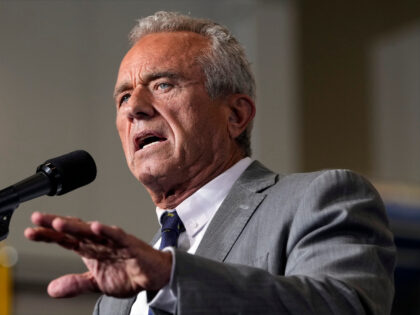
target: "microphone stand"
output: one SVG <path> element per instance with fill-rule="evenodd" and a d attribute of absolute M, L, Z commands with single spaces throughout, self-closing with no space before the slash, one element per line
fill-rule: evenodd
<path fill-rule="evenodd" d="M 94 161 L 90 154 L 82 150 L 77 150 L 61 156 L 48 160 L 37 168 L 36 174 L 22 180 L 15 184 L 4 189 L 0 190 L 0 242 L 8 237 L 10 221 L 13 213 L 20 203 L 45 195 L 52 196 L 61 195 L 92 182 L 96 176 L 96 166 Z"/>
<path fill-rule="evenodd" d="M 50 180 L 46 174 L 42 172 L 39 172 L 23 180 L 0 191 L 0 242 L 8 237 L 10 221 L 14 211 L 19 205 L 22 202 L 30 200 L 48 193 L 55 192 L 51 187 Z M 47 167 L 46 171 L 50 171 Z"/>
<path fill-rule="evenodd" d="M 0 191 L 0 241 L 1 241 L 7 238 L 9 231 L 9 227 L 12 215 L 14 211 L 19 205 L 20 202 L 19 197 L 13 186 L 4 189 Z"/>

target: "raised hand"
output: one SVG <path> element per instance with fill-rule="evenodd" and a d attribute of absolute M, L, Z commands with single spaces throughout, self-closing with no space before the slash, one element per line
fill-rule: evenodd
<path fill-rule="evenodd" d="M 172 263 L 172 254 L 156 250 L 144 242 L 116 227 L 107 226 L 97 222 L 85 222 L 75 217 L 65 217 L 35 212 L 32 216 L 32 221 L 37 227 L 25 229 L 25 235 L 29 240 L 56 243 L 65 248 L 75 251 L 82 259 L 88 269 L 87 273 L 66 275 L 52 281 L 48 287 L 48 294 L 53 297 L 71 297 L 86 292 L 102 292 L 107 295 L 118 297 L 131 297 L 143 290 L 159 290 L 169 282 Z"/>

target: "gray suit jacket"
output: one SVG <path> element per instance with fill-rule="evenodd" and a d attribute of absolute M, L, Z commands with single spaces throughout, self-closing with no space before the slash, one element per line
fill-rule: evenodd
<path fill-rule="evenodd" d="M 395 263 L 395 249 L 382 202 L 374 188 L 360 176 L 344 169 L 283 176 L 274 174 L 259 163 L 255 161 L 236 182 L 211 222 L 195 255 L 176 250 L 173 288 L 177 294 L 177 314 L 382 314 L 389 314 L 393 297 L 393 271 Z M 128 314 L 134 299 L 120 299 L 104 296 L 99 299 L 94 311 L 95 315 Z M 159 310 L 154 310 L 156 314 L 166 314 Z"/>

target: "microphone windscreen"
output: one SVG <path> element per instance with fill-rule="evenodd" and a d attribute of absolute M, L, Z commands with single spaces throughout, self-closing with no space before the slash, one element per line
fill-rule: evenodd
<path fill-rule="evenodd" d="M 59 181 L 61 185 L 61 190 L 57 192 L 57 195 L 62 195 L 75 189 L 90 183 L 96 178 L 97 169 L 94 160 L 90 154 L 83 150 L 77 150 L 61 156 L 47 160 L 45 164 L 49 163 L 56 169 L 59 176 Z"/>

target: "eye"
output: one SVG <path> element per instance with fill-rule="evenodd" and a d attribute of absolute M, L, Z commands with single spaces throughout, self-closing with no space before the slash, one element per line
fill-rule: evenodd
<path fill-rule="evenodd" d="M 166 82 L 161 82 L 163 83 L 158 83 L 155 88 L 157 90 L 163 92 L 169 90 L 172 86 L 172 85 Z"/>
<path fill-rule="evenodd" d="M 120 98 L 119 105 L 120 106 L 127 102 L 128 102 L 128 101 L 131 96 L 131 94 L 127 93 L 125 94 Z"/>

